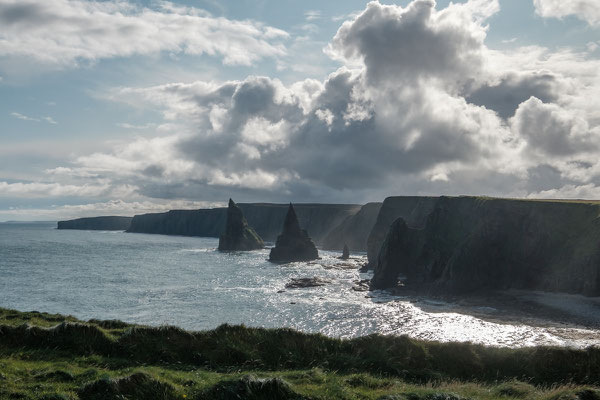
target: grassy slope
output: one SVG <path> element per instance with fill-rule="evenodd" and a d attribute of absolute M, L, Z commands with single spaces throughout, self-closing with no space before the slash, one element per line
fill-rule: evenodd
<path fill-rule="evenodd" d="M 0 308 L 0 399 L 20 398 L 31 399 L 70 399 L 119 398 L 110 396 L 92 397 L 96 387 L 116 387 L 129 399 L 173 399 L 177 398 L 204 399 L 234 398 L 222 395 L 248 373 L 258 377 L 280 378 L 289 383 L 288 395 L 263 395 L 270 389 L 263 381 L 256 397 L 249 397 L 248 392 L 241 398 L 274 398 L 337 399 L 377 399 L 386 395 L 397 395 L 399 399 L 453 399 L 457 398 L 490 399 L 524 398 L 531 399 L 600 399 L 597 385 L 600 378 L 600 349 L 575 350 L 544 348 L 514 350 L 491 348 L 467 344 L 443 344 L 413 340 L 405 337 L 369 336 L 352 340 L 338 340 L 319 335 L 308 335 L 285 329 L 255 329 L 238 326 L 223 326 L 208 332 L 187 332 L 177 328 L 152 328 L 129 325 L 118 321 L 91 321 L 84 323 L 71 317 L 41 313 L 24 313 Z M 145 387 L 154 395 L 142 394 Z"/>

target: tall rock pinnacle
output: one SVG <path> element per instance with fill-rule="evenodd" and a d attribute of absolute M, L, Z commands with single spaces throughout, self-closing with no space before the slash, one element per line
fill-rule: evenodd
<path fill-rule="evenodd" d="M 318 259 L 318 252 L 314 244 L 308 235 L 306 231 L 301 229 L 294 209 L 291 203 L 285 218 L 282 233 L 278 236 L 275 247 L 271 249 L 269 260 L 273 262 L 282 263 L 297 261 L 304 261 Z"/>
<path fill-rule="evenodd" d="M 264 247 L 264 242 L 256 232 L 248 224 L 241 210 L 232 199 L 229 199 L 229 203 L 227 213 L 227 219 L 225 233 L 221 235 L 219 242 L 219 250 L 224 251 L 243 250 L 243 251 L 259 249 Z"/>

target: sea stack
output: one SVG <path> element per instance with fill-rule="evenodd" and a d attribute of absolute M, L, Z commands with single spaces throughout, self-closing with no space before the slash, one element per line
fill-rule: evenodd
<path fill-rule="evenodd" d="M 229 203 L 227 213 L 227 219 L 225 233 L 220 236 L 219 245 L 219 251 L 246 251 L 260 249 L 264 247 L 264 242 L 256 232 L 248 224 L 241 210 L 232 199 L 229 199 Z"/>
<path fill-rule="evenodd" d="M 349 259 L 350 255 L 349 253 L 349 249 L 347 245 L 348 244 L 344 244 L 343 250 L 342 254 L 341 259 L 345 260 Z"/>
<path fill-rule="evenodd" d="M 294 209 L 291 202 L 283 226 L 282 233 L 278 236 L 275 247 L 271 249 L 269 261 L 280 263 L 284 263 L 298 261 L 304 261 L 313 260 L 318 258 L 318 252 L 313 242 L 305 230 L 301 229 Z"/>

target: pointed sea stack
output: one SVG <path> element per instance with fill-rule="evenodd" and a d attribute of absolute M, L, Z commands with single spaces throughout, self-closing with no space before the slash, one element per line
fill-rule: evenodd
<path fill-rule="evenodd" d="M 264 248 L 264 242 L 256 232 L 248 224 L 240 208 L 234 203 L 232 199 L 229 199 L 229 204 L 227 212 L 227 219 L 225 233 L 220 236 L 219 245 L 219 251 L 233 251 L 237 250 L 246 251 Z"/>
<path fill-rule="evenodd" d="M 284 263 L 298 261 L 304 261 L 313 260 L 318 258 L 318 252 L 314 244 L 308 235 L 306 231 L 301 229 L 294 209 L 291 202 L 285 219 L 282 233 L 278 236 L 275 247 L 271 249 L 269 261 L 280 263 Z"/>
<path fill-rule="evenodd" d="M 347 245 L 348 244 L 344 244 L 343 250 L 342 254 L 341 259 L 345 260 L 349 259 L 350 255 L 349 253 L 349 249 Z"/>

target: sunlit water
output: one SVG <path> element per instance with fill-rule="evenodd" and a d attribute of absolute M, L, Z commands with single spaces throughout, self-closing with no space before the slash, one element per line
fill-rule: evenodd
<path fill-rule="evenodd" d="M 278 265 L 267 262 L 268 250 L 222 254 L 215 250 L 218 243 L 216 239 L 94 231 L 55 230 L 53 224 L 0 224 L 0 306 L 24 311 L 35 310 L 73 315 L 79 318 L 119 319 L 130 322 L 152 325 L 169 324 L 193 330 L 210 329 L 224 323 L 269 327 L 291 327 L 308 332 L 319 332 L 336 337 L 353 337 L 376 333 L 400 335 L 407 334 L 413 337 L 445 341 L 463 341 L 506 346 L 525 346 L 543 344 L 579 346 L 600 344 L 600 340 L 580 339 L 567 338 L 553 329 L 487 322 L 472 316 L 443 311 L 450 308 L 442 302 L 414 302 L 382 292 L 363 292 L 352 290 L 356 280 L 369 278 L 355 268 L 342 267 L 336 253 L 321 251 L 322 260 L 317 263 L 298 263 Z M 321 287 L 297 289 L 284 289 L 290 279 L 313 276 L 328 279 L 332 283 Z M 357 265 L 364 262 L 364 254 L 352 261 Z M 426 312 L 423 308 L 429 310 L 437 308 L 437 312 Z"/>

